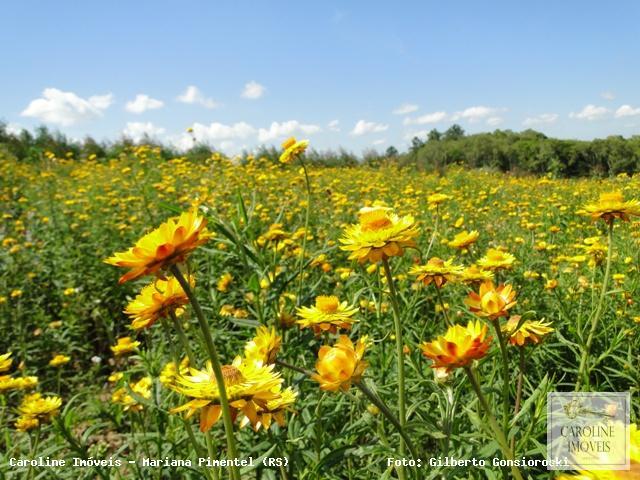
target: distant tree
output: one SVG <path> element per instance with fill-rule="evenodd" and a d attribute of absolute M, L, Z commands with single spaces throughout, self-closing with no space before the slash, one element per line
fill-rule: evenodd
<path fill-rule="evenodd" d="M 412 152 L 416 152 L 422 148 L 425 144 L 423 140 L 416 136 L 414 136 L 411 141 L 411 145 L 410 150 Z"/>
<path fill-rule="evenodd" d="M 437 130 L 438 129 L 433 129 L 428 133 L 427 140 L 429 142 L 435 142 L 440 141 L 442 137 L 442 133 Z"/>
<path fill-rule="evenodd" d="M 397 157 L 399 153 L 396 147 L 392 146 L 389 146 L 386 150 L 385 155 L 386 157 L 393 158 Z"/>
<path fill-rule="evenodd" d="M 444 133 L 444 140 L 459 140 L 465 136 L 465 132 L 461 126 L 457 124 L 454 124 L 450 127 Z"/>

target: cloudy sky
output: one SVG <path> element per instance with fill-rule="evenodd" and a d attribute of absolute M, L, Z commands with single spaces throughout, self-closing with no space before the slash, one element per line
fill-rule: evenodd
<path fill-rule="evenodd" d="M 226 2 L 198 1 L 123 1 L 98 2 L 23 0 L 4 3 L 0 21 L 1 68 L 0 81 L 0 119 L 14 129 L 45 124 L 78 139 L 89 134 L 100 140 L 127 135 L 138 140 L 144 133 L 178 145 L 190 145 L 185 129 L 192 126 L 197 137 L 231 153 L 261 144 L 277 144 L 290 134 L 310 139 L 319 150 L 341 146 L 358 152 L 366 148 L 407 147 L 411 137 L 458 123 L 469 132 L 534 128 L 556 137 L 591 138 L 617 134 L 640 134 L 640 3 L 635 0 L 608 2 L 582 0 L 521 2 L 508 1 L 322 2 L 264 1 Z"/>

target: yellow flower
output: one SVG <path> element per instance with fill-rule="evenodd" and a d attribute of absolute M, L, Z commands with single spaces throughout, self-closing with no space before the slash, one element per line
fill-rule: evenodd
<path fill-rule="evenodd" d="M 147 274 L 154 274 L 174 264 L 184 261 L 188 254 L 201 245 L 207 242 L 211 235 L 206 228 L 206 220 L 203 216 L 199 216 L 195 208 L 187 212 L 182 213 L 179 218 L 171 218 L 154 230 L 137 241 L 135 246 L 124 252 L 119 252 L 104 261 L 105 263 L 131 269 L 119 279 L 120 284 Z"/>
<path fill-rule="evenodd" d="M 281 401 L 284 394 L 282 387 L 283 380 L 279 373 L 273 371 L 275 365 L 263 365 L 262 362 L 250 359 L 244 360 L 239 356 L 234 359 L 233 364 L 223 366 L 222 370 L 226 392 L 234 419 L 238 413 L 242 413 L 255 428 L 260 428 L 261 422 L 260 413 L 268 412 L 269 402 Z M 200 410 L 200 430 L 206 432 L 218 421 L 221 415 L 221 409 L 219 392 L 211 364 L 208 361 L 205 370 L 189 369 L 190 375 L 178 374 L 170 388 L 193 399 L 183 405 L 172 409 L 170 413 L 186 412 L 187 419 L 197 411 Z M 288 392 L 286 397 L 291 399 Z"/>
<path fill-rule="evenodd" d="M 308 140 L 303 140 L 297 141 L 294 137 L 290 137 L 282 143 L 282 147 L 284 150 L 279 159 L 281 163 L 287 164 L 291 163 L 297 159 L 301 155 L 305 152 L 308 146 L 309 142 Z"/>
<path fill-rule="evenodd" d="M 57 354 L 50 360 L 49 365 L 53 367 L 57 367 L 67 363 L 70 361 L 70 357 L 65 355 Z"/>
<path fill-rule="evenodd" d="M 8 371 L 11 366 L 12 362 L 11 356 L 13 352 L 8 352 L 8 353 L 0 355 L 0 373 Z"/>
<path fill-rule="evenodd" d="M 17 289 L 10 291 L 10 297 L 13 298 L 17 298 L 21 297 L 23 293 L 22 290 L 18 289 Z"/>
<path fill-rule="evenodd" d="M 451 247 L 462 250 L 466 250 L 468 247 L 476 242 L 479 236 L 479 232 L 475 230 L 468 233 L 466 230 L 455 235 L 454 239 L 448 242 L 448 245 Z"/>
<path fill-rule="evenodd" d="M 44 397 L 39 393 L 33 393 L 24 397 L 24 398 L 18 408 L 20 415 L 26 418 L 34 419 L 40 422 L 47 422 L 58 413 L 62 403 L 60 397 L 54 396 Z"/>
<path fill-rule="evenodd" d="M 461 282 L 470 284 L 474 284 L 492 280 L 494 275 L 491 271 L 478 268 L 476 265 L 471 265 L 462 271 L 459 278 Z"/>
<path fill-rule="evenodd" d="M 440 193 L 436 193 L 428 196 L 427 200 L 429 204 L 434 205 L 439 205 L 445 201 L 451 198 L 451 196 L 444 194 Z"/>
<path fill-rule="evenodd" d="M 117 339 L 116 345 L 109 347 L 116 356 L 124 355 L 132 352 L 136 350 L 140 343 L 139 341 L 134 341 L 129 337 L 122 337 Z"/>
<path fill-rule="evenodd" d="M 269 328 L 260 325 L 257 330 L 256 336 L 251 340 L 245 344 L 244 353 L 246 359 L 252 361 L 259 361 L 265 364 L 272 364 L 274 363 L 281 344 L 281 338 L 273 327 Z"/>
<path fill-rule="evenodd" d="M 175 362 L 172 361 L 167 363 L 163 368 L 160 374 L 159 379 L 162 385 L 168 387 L 174 384 L 178 374 L 176 367 Z M 185 375 L 189 373 L 189 360 L 186 356 L 180 363 L 179 368 L 179 374 Z"/>
<path fill-rule="evenodd" d="M 640 201 L 636 200 L 625 201 L 622 192 L 616 191 L 617 192 L 601 193 L 597 203 L 588 204 L 583 207 L 583 211 L 591 216 L 592 220 L 602 219 L 608 224 L 612 224 L 614 219 L 618 218 L 624 221 L 629 221 L 629 216 L 640 216 Z"/>
<path fill-rule="evenodd" d="M 151 398 L 151 391 L 152 381 L 151 377 L 144 377 L 134 383 L 129 383 L 129 389 L 122 387 L 116 390 L 112 395 L 112 403 L 123 405 L 123 410 L 141 411 L 144 407 L 140 400 L 141 398 L 148 400 Z"/>
<path fill-rule="evenodd" d="M 221 292 L 227 292 L 230 285 L 233 279 L 233 277 L 231 274 L 227 272 L 220 277 L 217 283 L 217 290 Z"/>
<path fill-rule="evenodd" d="M 508 315 L 507 311 L 513 307 L 516 303 L 515 298 L 516 294 L 511 285 L 500 284 L 496 289 L 492 281 L 487 281 L 480 285 L 479 293 L 471 292 L 465 300 L 465 304 L 469 307 L 470 311 L 481 317 L 486 317 L 492 320 Z"/>
<path fill-rule="evenodd" d="M 492 337 L 487 337 L 488 326 L 479 321 L 470 321 L 466 327 L 459 325 L 450 326 L 444 336 L 440 336 L 431 342 L 423 342 L 421 348 L 423 355 L 433 361 L 432 368 L 443 368 L 447 373 L 453 369 L 469 365 L 473 360 L 481 358 L 485 356 L 491 344 Z"/>
<path fill-rule="evenodd" d="M 12 378 L 10 375 L 5 375 L 0 377 L 0 393 L 7 391 L 14 390 L 25 390 L 33 388 L 38 384 L 38 378 L 34 376 Z"/>
<path fill-rule="evenodd" d="M 114 383 L 118 382 L 120 379 L 124 377 L 124 373 L 122 372 L 113 372 L 110 376 L 109 374 L 108 380 L 109 382 Z"/>
<path fill-rule="evenodd" d="M 340 302 L 337 296 L 318 296 L 315 300 L 315 306 L 311 307 L 303 307 L 296 309 L 299 317 L 296 323 L 302 328 L 310 327 L 317 334 L 323 331 L 328 331 L 332 333 L 336 333 L 338 328 L 349 329 L 356 320 L 352 317 L 358 312 L 358 308 L 353 306 L 349 306 L 347 301 Z"/>
<path fill-rule="evenodd" d="M 152 283 L 144 287 L 134 300 L 130 302 L 124 311 L 132 320 L 131 329 L 138 330 L 151 327 L 158 319 L 168 317 L 172 311 L 179 315 L 182 313 L 182 306 L 188 303 L 188 298 L 179 282 L 173 276 L 165 280 L 157 279 Z M 186 279 L 192 287 L 195 285 L 195 279 L 192 275 Z"/>
<path fill-rule="evenodd" d="M 66 296 L 70 296 L 75 294 L 76 293 L 76 289 L 72 287 L 68 287 L 70 288 L 66 288 L 63 292 L 63 295 Z"/>
<path fill-rule="evenodd" d="M 316 365 L 317 374 L 314 374 L 313 379 L 320 383 L 320 389 L 327 391 L 336 391 L 340 389 L 346 392 L 350 387 L 352 382 L 359 382 L 368 363 L 363 360 L 363 356 L 367 345 L 367 337 L 365 336 L 359 339 L 355 346 L 349 338 L 345 335 L 341 335 L 333 347 L 325 345 L 320 348 Z"/>
<path fill-rule="evenodd" d="M 349 259 L 357 259 L 361 264 L 368 260 L 375 263 L 392 256 L 401 256 L 404 252 L 404 248 L 415 247 L 415 238 L 420 233 L 412 216 L 399 217 L 389 208 L 381 206 L 363 207 L 359 213 L 359 223 L 347 227 L 340 241 L 343 245 L 341 249 L 350 252 Z"/>
<path fill-rule="evenodd" d="M 556 279 L 550 279 L 546 281 L 545 286 L 544 285 L 545 290 L 553 290 L 557 288 L 558 286 L 558 280 Z"/>
<path fill-rule="evenodd" d="M 526 320 L 517 328 L 521 318 L 519 315 L 513 315 L 501 328 L 502 332 L 506 333 L 511 344 L 514 345 L 523 346 L 527 343 L 539 344 L 546 335 L 554 331 L 549 322 L 537 321 L 532 321 Z"/>
<path fill-rule="evenodd" d="M 480 267 L 484 269 L 491 270 L 507 269 L 511 268 L 516 258 L 512 254 L 496 249 L 488 249 L 487 253 L 477 262 Z"/>
<path fill-rule="evenodd" d="M 33 429 L 38 427 L 41 424 L 37 418 L 25 416 L 21 416 L 16 419 L 15 426 L 16 430 L 22 432 L 26 432 Z"/>
<path fill-rule="evenodd" d="M 452 259 L 445 261 L 437 257 L 434 257 L 429 259 L 426 265 L 414 266 L 409 273 L 416 276 L 418 281 L 422 281 L 426 286 L 433 282 L 438 289 L 444 286 L 447 282 L 456 280 L 463 271 L 463 266 L 454 265 Z"/>

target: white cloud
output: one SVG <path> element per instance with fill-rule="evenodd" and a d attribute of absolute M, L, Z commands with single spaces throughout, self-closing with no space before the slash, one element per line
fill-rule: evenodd
<path fill-rule="evenodd" d="M 555 123 L 559 116 L 558 114 L 554 113 L 545 113 L 532 117 L 527 117 L 523 122 L 523 126 L 533 126 L 543 124 L 550 124 Z"/>
<path fill-rule="evenodd" d="M 598 107 L 594 105 L 590 104 L 584 107 L 580 112 L 571 112 L 569 115 L 570 118 L 573 118 L 587 120 L 595 120 L 601 118 L 606 115 L 610 111 L 604 107 Z"/>
<path fill-rule="evenodd" d="M 601 94 L 601 96 L 602 98 L 610 101 L 615 99 L 615 95 L 613 92 L 609 91 L 606 91 Z"/>
<path fill-rule="evenodd" d="M 359 120 L 356 124 L 350 134 L 354 136 L 359 136 L 370 133 L 386 131 L 389 127 L 388 125 L 365 121 L 366 120 Z"/>
<path fill-rule="evenodd" d="M 622 105 L 616 110 L 615 115 L 616 118 L 627 117 L 640 115 L 640 107 L 636 108 L 634 108 L 629 105 Z"/>
<path fill-rule="evenodd" d="M 161 127 L 157 127 L 150 122 L 128 122 L 125 129 L 123 131 L 124 136 L 131 139 L 135 142 L 139 142 L 147 136 L 152 138 L 156 137 L 165 133 L 165 129 Z"/>
<path fill-rule="evenodd" d="M 198 123 L 194 123 L 191 127 L 193 133 L 184 133 L 177 138 L 173 139 L 173 143 L 181 149 L 190 149 L 193 145 L 193 138 L 200 143 L 212 143 L 214 146 L 222 148 L 223 144 L 228 149 L 233 146 L 232 140 L 241 139 L 245 139 L 256 134 L 256 129 L 251 125 L 245 122 L 239 122 L 229 125 L 215 122 L 208 125 Z"/>
<path fill-rule="evenodd" d="M 378 139 L 372 142 L 373 147 L 374 146 L 378 146 L 386 143 L 387 142 L 386 138 L 382 138 L 384 139 Z"/>
<path fill-rule="evenodd" d="M 6 124 L 5 126 L 5 130 L 8 134 L 13 135 L 20 135 L 24 128 L 18 124 L 9 122 L 11 123 Z"/>
<path fill-rule="evenodd" d="M 25 110 L 20 114 L 23 116 L 36 118 L 42 121 L 67 126 L 101 116 L 106 109 L 113 103 L 113 95 L 111 94 L 92 96 L 86 99 L 79 96 L 72 92 L 65 92 L 55 88 L 45 88 L 41 97 L 31 101 Z"/>
<path fill-rule="evenodd" d="M 414 131 L 410 131 L 404 134 L 404 139 L 409 141 L 416 137 L 420 138 L 420 139 L 424 140 L 428 137 L 429 130 L 424 130 Z"/>
<path fill-rule="evenodd" d="M 268 129 L 260 128 L 258 132 L 258 140 L 261 142 L 271 141 L 280 137 L 285 137 L 293 135 L 295 133 L 299 132 L 307 135 L 319 132 L 321 129 L 318 125 L 308 124 L 302 124 L 295 120 L 291 120 L 281 123 L 277 122 L 273 122 Z"/>
<path fill-rule="evenodd" d="M 488 118 L 486 122 L 488 126 L 496 126 L 502 123 L 503 123 L 503 118 L 498 116 L 494 116 L 489 118 Z"/>
<path fill-rule="evenodd" d="M 177 97 L 177 101 L 187 104 L 197 104 L 209 109 L 213 109 L 219 106 L 218 103 L 211 98 L 205 97 L 202 93 L 196 86 L 190 85 L 186 89 L 182 94 Z"/>
<path fill-rule="evenodd" d="M 254 81 L 251 81 L 245 84 L 243 92 L 241 94 L 242 97 L 248 99 L 257 99 L 263 96 L 266 90 L 264 86 Z"/>
<path fill-rule="evenodd" d="M 412 118 L 408 117 L 404 119 L 403 124 L 406 125 L 418 125 L 441 122 L 447 118 L 447 113 L 443 111 L 439 111 L 437 112 L 429 113 L 416 118 Z"/>
<path fill-rule="evenodd" d="M 330 121 L 327 125 L 328 130 L 335 132 L 340 132 L 339 120 L 335 119 L 335 120 Z"/>
<path fill-rule="evenodd" d="M 414 104 L 404 103 L 391 112 L 395 115 L 404 115 L 417 111 L 419 108 L 419 106 Z"/>
<path fill-rule="evenodd" d="M 473 123 L 488 117 L 495 117 L 497 113 L 505 110 L 491 107 L 481 106 L 474 106 L 466 109 L 462 111 L 457 112 L 451 116 L 451 120 L 456 121 L 460 119 L 468 121 Z"/>
<path fill-rule="evenodd" d="M 158 109 L 163 107 L 164 103 L 162 101 L 152 98 L 145 94 L 137 94 L 135 99 L 126 103 L 125 109 L 129 112 L 139 114 L 144 112 L 148 110 Z"/>

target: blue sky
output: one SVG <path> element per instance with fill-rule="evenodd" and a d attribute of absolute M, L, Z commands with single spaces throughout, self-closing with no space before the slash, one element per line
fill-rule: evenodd
<path fill-rule="evenodd" d="M 319 149 L 343 147 L 358 152 L 367 148 L 406 147 L 413 135 L 459 123 L 469 132 L 533 128 L 566 139 L 640 134 L 640 4 L 636 1 L 599 2 L 593 1 L 515 1 L 317 2 L 262 1 L 248 2 L 178 1 L 120 1 L 100 2 L 24 0 L 4 3 L 0 23 L 2 70 L 0 77 L 0 118 L 14 128 L 45 124 L 78 139 L 89 134 L 100 140 L 117 138 L 125 132 L 136 138 L 144 131 L 165 141 L 188 146 L 185 128 L 193 126 L 197 137 L 232 153 L 261 144 L 278 144 L 289 135 L 307 138 Z"/>

